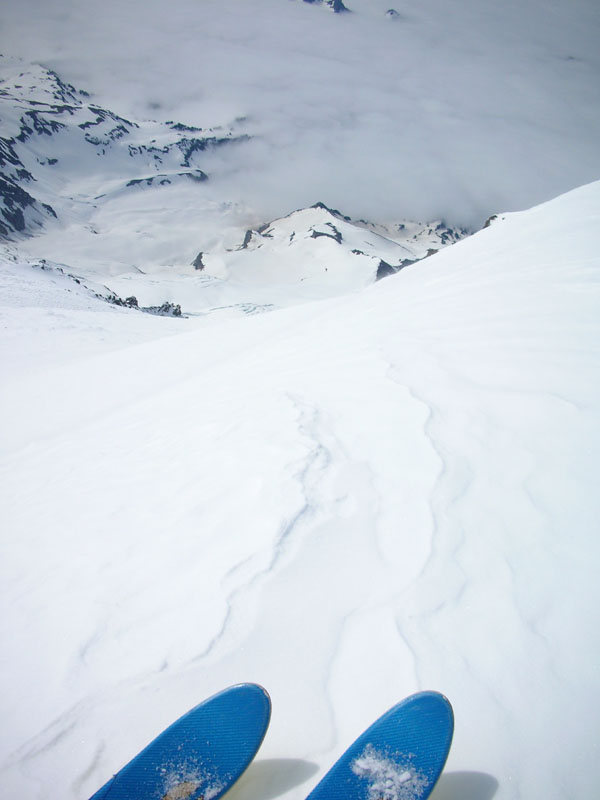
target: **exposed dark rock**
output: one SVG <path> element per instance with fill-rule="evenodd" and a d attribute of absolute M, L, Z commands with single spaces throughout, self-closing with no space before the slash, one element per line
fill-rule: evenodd
<path fill-rule="evenodd" d="M 271 223 L 266 223 L 257 228 L 257 233 L 261 234 L 264 237 L 269 238 L 273 238 L 272 232 Z"/>
<path fill-rule="evenodd" d="M 202 132 L 202 129 L 197 127 L 191 126 L 186 125 L 182 123 L 173 123 L 172 121 L 168 123 L 173 130 L 182 131 L 196 133 Z"/>
<path fill-rule="evenodd" d="M 195 170 L 192 172 L 182 173 L 178 173 L 178 176 L 182 176 L 185 175 L 189 179 L 194 181 L 201 182 L 208 180 L 208 175 L 200 170 Z"/>
<path fill-rule="evenodd" d="M 196 152 L 203 152 L 209 147 L 218 147 L 244 141 L 249 140 L 250 136 L 244 135 L 237 137 L 228 136 L 226 137 L 217 137 L 195 138 L 191 139 L 187 138 L 182 138 L 177 144 L 183 155 L 184 159 L 180 165 L 186 167 L 191 166 L 190 160 Z"/>
<path fill-rule="evenodd" d="M 193 138 L 194 139 L 183 138 L 176 144 L 181 151 L 183 156 L 183 161 L 181 162 L 181 166 L 188 167 L 190 166 L 190 158 L 197 152 L 203 152 L 207 146 L 207 140 L 203 139 Z"/>
<path fill-rule="evenodd" d="M 379 280 L 390 275 L 395 274 L 398 270 L 398 268 L 394 268 L 393 266 L 381 259 L 380 259 L 376 275 L 376 280 Z"/>
<path fill-rule="evenodd" d="M 400 271 L 399 270 L 417 263 L 421 260 L 423 259 L 420 258 L 416 258 L 418 259 L 406 259 L 402 260 L 400 264 L 396 269 L 396 271 Z"/>
<path fill-rule="evenodd" d="M 56 99 L 60 99 L 63 103 L 78 102 L 75 87 L 62 81 L 56 72 L 50 69 L 47 72 L 53 82 L 53 94 Z M 89 96 L 87 92 L 81 91 L 78 93 L 85 96 Z"/>
<path fill-rule="evenodd" d="M 133 308 L 139 308 L 138 302 L 136 296 L 131 296 L 125 299 L 121 298 L 114 294 L 110 294 L 104 299 L 111 304 L 122 307 Z"/>
<path fill-rule="evenodd" d="M 16 138 L 24 142 L 33 131 L 39 134 L 50 136 L 67 126 L 53 119 L 48 119 L 42 116 L 40 112 L 31 110 L 25 112 L 25 116 L 29 118 L 31 126 L 32 124 L 34 129 L 28 128 L 28 123 L 22 116 L 21 121 L 22 127 L 21 134 Z"/>
<path fill-rule="evenodd" d="M 205 266 L 203 262 L 203 257 L 204 253 L 202 251 L 198 253 L 198 254 L 192 263 L 192 266 L 197 270 L 203 270 Z"/>
<path fill-rule="evenodd" d="M 181 305 L 166 301 L 159 306 L 140 307 L 136 296 L 130 296 L 124 299 L 106 287 L 107 294 L 100 293 L 87 286 L 82 278 L 68 272 L 58 264 L 50 264 L 44 259 L 40 259 L 39 262 L 30 264 L 32 267 L 52 272 L 56 272 L 62 275 L 91 292 L 97 298 L 113 305 L 156 315 L 176 317 L 182 317 Z"/>
<path fill-rule="evenodd" d="M 23 166 L 14 148 L 15 146 L 15 139 L 9 138 L 4 138 L 0 137 L 0 166 L 4 167 L 9 164 L 15 166 Z"/>
<path fill-rule="evenodd" d="M 325 237 L 330 238 L 334 240 L 340 245 L 342 241 L 342 235 L 340 231 L 331 223 L 328 222 L 324 224 L 332 230 L 332 234 L 324 231 L 311 230 L 311 238 L 315 239 L 321 237 Z"/>
<path fill-rule="evenodd" d="M 343 4 L 342 0 L 304 0 L 304 2 L 311 3 L 321 3 L 324 1 L 326 5 L 332 8 L 335 13 L 339 13 L 350 10 Z"/>
<path fill-rule="evenodd" d="M 494 214 L 487 219 L 483 226 L 484 229 L 489 227 L 498 219 L 498 215 Z"/>
<path fill-rule="evenodd" d="M 346 12 L 350 10 L 343 4 L 342 0 L 326 0 L 327 5 L 331 7 L 335 13 Z"/>
<path fill-rule="evenodd" d="M 178 304 L 173 304 L 169 302 L 165 302 L 160 306 L 143 307 L 140 309 L 144 312 L 162 316 L 178 317 L 182 316 L 181 306 Z"/>
<path fill-rule="evenodd" d="M 321 209 L 325 210 L 334 215 L 348 222 L 351 222 L 351 217 L 343 215 L 342 213 L 335 209 L 330 208 L 320 201 L 310 207 L 316 209 Z"/>
<path fill-rule="evenodd" d="M 30 209 L 37 212 L 37 224 L 41 226 L 44 215 L 56 217 L 54 209 L 47 204 L 40 203 L 28 192 L 12 179 L 0 175 L 0 236 L 7 238 L 13 233 L 25 233 L 27 223 L 24 211 Z"/>
<path fill-rule="evenodd" d="M 96 118 L 79 124 L 78 127 L 84 130 L 101 124 L 109 119 L 117 123 L 116 129 L 125 133 L 129 133 L 129 128 L 139 128 L 139 125 L 99 107 L 90 105 L 88 107 L 91 112 L 96 115 Z"/>
<path fill-rule="evenodd" d="M 182 317 L 181 306 L 178 304 L 173 304 L 167 301 L 159 306 L 140 307 L 137 298 L 133 296 L 123 299 L 111 292 L 108 296 L 96 295 L 113 305 L 138 310 L 147 313 L 163 316 Z"/>
<path fill-rule="evenodd" d="M 444 245 L 455 242 L 469 234 L 466 229 L 462 228 L 455 230 L 447 226 L 444 222 L 440 222 L 435 229 L 440 235 L 442 245 Z"/>
<path fill-rule="evenodd" d="M 383 260 L 380 260 L 376 276 L 376 281 L 384 277 L 397 273 L 405 268 L 414 265 L 423 259 L 421 257 L 417 259 L 404 259 L 396 266 L 391 265 Z"/>
<path fill-rule="evenodd" d="M 131 187 L 144 184 L 147 186 L 151 186 L 156 184 L 163 185 L 167 185 L 171 184 L 173 179 L 184 177 L 195 181 L 202 182 L 208 180 L 208 175 L 200 170 L 196 170 L 192 172 L 182 172 L 169 175 L 161 174 L 139 179 L 133 179 L 127 182 L 126 186 Z"/>
<path fill-rule="evenodd" d="M 169 153 L 169 147 L 167 146 L 160 148 L 152 146 L 142 145 L 134 145 L 128 144 L 128 154 L 131 158 L 135 158 L 137 156 L 151 155 L 155 161 L 160 162 L 162 161 L 161 156 L 165 155 Z"/>

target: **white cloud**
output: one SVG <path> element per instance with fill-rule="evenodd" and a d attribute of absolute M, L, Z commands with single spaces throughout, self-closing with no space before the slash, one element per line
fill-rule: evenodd
<path fill-rule="evenodd" d="M 451 3 L 429 0 L 399 8 L 404 17 L 393 21 L 385 16 L 390 0 L 352 0 L 353 14 L 334 15 L 327 9 L 293 0 L 144 0 L 131 0 L 126 5 L 108 0 L 101 7 L 87 0 L 24 1 L 5 15 L 5 51 L 55 68 L 65 79 L 94 92 L 97 100 L 126 115 L 169 118 L 206 126 L 229 123 L 235 116 L 248 116 L 247 128 L 258 141 L 213 157 L 213 190 L 220 198 L 246 202 L 268 217 L 321 199 L 353 215 L 383 218 L 444 216 L 451 221 L 476 226 L 492 212 L 523 207 L 600 176 L 600 59 L 596 42 L 600 39 L 600 15 L 593 0 L 518 3 L 514 0 Z"/>

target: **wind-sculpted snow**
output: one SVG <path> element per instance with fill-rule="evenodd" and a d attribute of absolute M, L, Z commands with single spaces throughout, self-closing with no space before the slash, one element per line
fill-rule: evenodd
<path fill-rule="evenodd" d="M 490 227 L 387 279 L 343 297 L 232 319 L 216 316 L 163 319 L 109 306 L 77 290 L 61 306 L 57 274 L 41 270 L 3 271 L 2 493 L 1 626 L 4 643 L 1 757 L 2 785 L 9 796 L 86 798 L 178 714 L 225 685 L 249 679 L 267 685 L 276 711 L 255 770 L 252 793 L 285 784 L 287 797 L 300 800 L 355 736 L 397 700 L 418 688 L 436 688 L 452 699 L 457 730 L 446 771 L 436 791 L 440 798 L 592 797 L 597 783 L 594 710 L 600 698 L 596 661 L 600 640 L 596 621 L 599 505 L 596 488 L 600 447 L 600 261 L 597 249 L 600 184 L 592 184 L 524 213 L 500 215 Z M 309 784 L 293 786 L 277 772 L 283 758 L 319 765 Z M 250 792 L 241 784 L 232 795 L 241 800 Z M 342 246 L 323 236 L 312 243 Z"/>

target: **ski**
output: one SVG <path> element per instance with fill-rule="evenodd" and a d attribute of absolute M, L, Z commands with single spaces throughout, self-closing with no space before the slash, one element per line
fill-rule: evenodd
<path fill-rule="evenodd" d="M 250 764 L 262 742 L 269 723 L 271 707 L 269 696 L 263 688 L 254 684 L 243 684 L 226 689 L 194 708 L 170 726 L 90 798 L 90 800 L 218 800 L 235 782 Z M 345 752 L 305 800 L 427 800 L 444 767 L 452 741 L 454 722 L 452 707 L 444 695 L 429 691 L 415 694 L 398 703 L 372 724 Z"/>
<path fill-rule="evenodd" d="M 393 707 L 375 722 L 351 745 L 308 796 L 306 800 L 426 800 L 432 791 L 444 767 L 452 741 L 454 722 L 452 707 L 444 696 L 436 692 L 427 691 L 414 694 Z"/>
<path fill-rule="evenodd" d="M 165 730 L 92 796 L 89 800 L 201 800 L 218 800 L 235 782 L 249 765 L 261 745 L 270 720 L 271 704 L 267 691 L 255 684 L 241 684 L 229 688 L 211 697 L 185 714 Z"/>

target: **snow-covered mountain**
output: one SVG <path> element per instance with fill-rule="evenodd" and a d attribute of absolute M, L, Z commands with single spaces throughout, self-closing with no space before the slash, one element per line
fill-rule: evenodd
<path fill-rule="evenodd" d="M 214 204 L 204 186 L 209 177 L 202 167 L 209 153 L 247 141 L 247 135 L 236 131 L 245 123 L 242 119 L 227 129 L 200 129 L 178 122 L 132 122 L 90 102 L 86 91 L 65 83 L 54 71 L 13 59 L 0 59 L 0 101 L 5 122 L 0 139 L 3 189 L 0 193 L 0 233 L 6 241 L 19 241 L 17 261 L 37 267 L 41 262 L 88 282 L 102 283 L 101 295 L 136 298 L 149 307 L 182 306 L 186 312 L 204 313 L 215 309 L 268 310 L 288 303 L 355 290 L 416 261 L 467 234 L 464 229 L 453 230 L 440 221 L 433 223 L 397 222 L 390 225 L 356 222 L 320 203 L 272 222 L 259 224 L 233 247 L 233 237 L 243 234 L 226 231 L 237 219 L 229 204 Z M 254 295 L 235 290 L 236 282 L 254 287 Z M 282 296 L 277 286 L 297 286 L 295 297 L 287 288 Z M 177 250 L 165 257 L 164 248 L 172 244 Z M 179 216 L 179 225 L 173 229 L 172 216 Z M 194 276 L 190 266 L 205 273 Z M 206 241 L 209 249 L 198 250 Z M 198 216 L 204 220 L 198 231 Z"/>
<path fill-rule="evenodd" d="M 379 713 L 415 689 L 434 688 L 446 693 L 456 709 L 456 734 L 447 769 L 431 800 L 504 800 L 593 797 L 598 779 L 595 708 L 599 703 L 597 590 L 600 426 L 600 182 L 600 13 L 596 0 L 446 2 L 431 0 L 390 8 L 389 0 L 144 0 L 19 1 L 2 15 L 4 56 L 0 57 L 0 443 L 1 783 L 10 797 L 84 800 L 173 718 L 224 685 L 241 681 L 263 682 L 273 698 L 273 722 L 260 755 L 229 797 L 302 800 L 337 756 Z"/>
<path fill-rule="evenodd" d="M 108 197 L 157 185 L 171 185 L 182 180 L 204 181 L 208 177 L 199 167 L 198 160 L 206 149 L 228 145 L 244 137 L 234 136 L 231 130 L 205 130 L 173 122 L 132 122 L 90 102 L 86 91 L 65 83 L 51 70 L 2 57 L 0 61 L 0 100 L 2 111 L 2 135 L 0 139 L 0 165 L 2 172 L 0 199 L 0 234 L 6 238 L 18 233 L 30 234 L 53 217 L 69 222 Z"/>
<path fill-rule="evenodd" d="M 320 202 L 308 208 L 296 211 L 285 217 L 246 231 L 243 242 L 234 250 L 220 248 L 217 252 L 199 253 L 193 263 L 195 268 L 205 270 L 211 274 L 251 284 L 256 283 L 269 285 L 311 283 L 330 286 L 338 293 L 361 287 L 392 274 L 432 254 L 442 247 L 455 242 L 467 234 L 465 230 L 455 231 L 440 222 L 432 224 L 401 223 L 394 226 L 395 230 L 362 221 L 357 223 Z M 377 230 L 385 230 L 388 236 L 384 236 Z"/>

